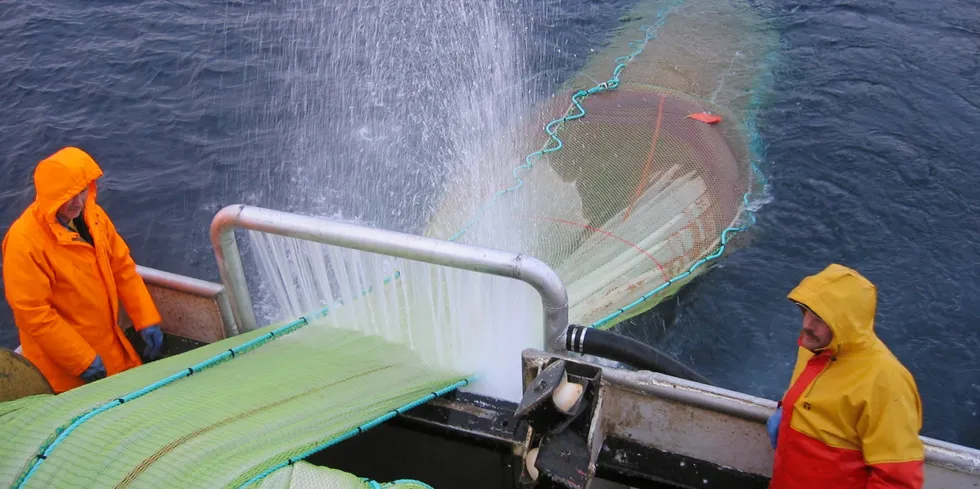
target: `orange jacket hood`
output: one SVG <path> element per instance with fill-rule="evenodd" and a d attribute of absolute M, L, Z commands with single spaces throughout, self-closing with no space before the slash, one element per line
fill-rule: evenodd
<path fill-rule="evenodd" d="M 84 385 L 80 375 L 99 354 L 108 376 L 139 366 L 142 361 L 118 324 L 121 304 L 137 330 L 161 323 L 161 317 L 136 267 L 127 245 L 104 210 L 96 202 L 95 181 L 103 172 L 89 155 L 77 148 L 62 149 L 39 163 L 35 171 L 36 199 L 11 226 L 2 243 L 4 292 L 19 332 L 24 355 L 43 373 L 56 393 Z M 90 240 L 82 238 L 78 232 L 58 223 L 56 216 L 59 207 L 87 187 L 89 191 L 83 213 Z"/>
<path fill-rule="evenodd" d="M 876 288 L 871 282 L 854 270 L 838 264 L 832 264 L 819 273 L 805 278 L 788 296 L 789 299 L 807 307 L 823 320 L 830 328 L 833 334 L 833 338 L 829 347 L 838 355 L 845 353 L 871 348 L 876 341 L 874 326 L 877 298 Z"/>
<path fill-rule="evenodd" d="M 67 147 L 62 149 L 40 162 L 35 169 L 34 180 L 38 217 L 42 222 L 56 223 L 56 215 L 59 207 L 83 190 L 89 188 L 89 194 L 86 202 L 86 206 L 95 201 L 96 195 L 95 180 L 103 175 L 103 171 L 89 154 L 79 148 Z"/>

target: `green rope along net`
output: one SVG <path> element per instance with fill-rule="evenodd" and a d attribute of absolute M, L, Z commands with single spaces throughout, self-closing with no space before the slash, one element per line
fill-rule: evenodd
<path fill-rule="evenodd" d="M 298 485 L 296 470 L 317 473 L 321 479 L 335 472 L 295 467 L 304 457 L 372 428 L 398 414 L 463 385 L 469 380 L 457 372 L 432 368 L 406 347 L 355 331 L 324 326 L 322 319 L 300 320 L 284 325 L 270 326 L 134 369 L 58 395 L 33 396 L 0 405 L 0 478 L 7 487 L 42 488 L 261 487 L 416 488 L 425 486 L 411 480 L 383 485 L 355 478 L 345 485 Z M 282 476 L 284 470 L 296 477 Z"/>
<path fill-rule="evenodd" d="M 525 251 L 555 268 L 569 290 L 571 322 L 605 328 L 651 309 L 727 252 L 733 237 L 756 222 L 752 209 L 766 183 L 757 165 L 762 157 L 762 144 L 755 126 L 755 114 L 769 82 L 769 67 L 777 46 L 775 34 L 745 1 L 690 0 L 642 3 L 625 17 L 612 41 L 590 59 L 583 71 L 560 91 L 568 95 L 556 97 L 541 107 L 534 125 L 546 130 L 543 147 L 539 132 L 527 127 L 525 140 L 504 143 L 524 150 L 523 164 L 514 167 L 498 156 L 500 167 L 487 173 L 495 186 L 487 196 L 474 196 L 474 186 L 462 186 L 447 195 L 431 221 L 428 234 L 471 244 Z M 504 234 L 518 237 L 508 242 L 500 239 Z M 718 123 L 698 114 L 721 117 Z M 494 156 L 508 152 L 502 147 Z"/>

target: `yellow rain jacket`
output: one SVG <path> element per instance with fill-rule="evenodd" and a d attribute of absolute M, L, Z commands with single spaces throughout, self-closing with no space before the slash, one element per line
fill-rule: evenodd
<path fill-rule="evenodd" d="M 876 287 L 853 269 L 834 264 L 817 274 L 806 278 L 789 295 L 789 299 L 807 307 L 828 324 L 833 333 L 833 340 L 828 347 L 816 353 L 800 347 L 790 386 L 779 405 L 783 412 L 778 434 L 771 489 L 807 489 L 814 488 L 857 489 L 919 489 L 923 483 L 924 446 L 919 436 L 922 424 L 921 401 L 913 377 L 876 335 L 873 329 L 876 310 Z"/>
<path fill-rule="evenodd" d="M 102 208 L 96 204 L 96 180 L 103 172 L 88 153 L 68 146 L 38 164 L 34 176 L 36 199 L 12 225 L 2 243 L 5 294 L 19 330 L 23 353 L 45 375 L 55 392 L 59 393 L 84 384 L 80 376 L 99 354 L 109 376 L 140 365 L 141 360 L 117 323 L 120 299 L 137 330 L 160 323 L 161 318 L 130 256 L 129 249 Z M 94 243 L 90 245 L 80 234 L 66 228 L 56 218 L 58 208 L 87 187 L 89 191 L 82 215 Z"/>

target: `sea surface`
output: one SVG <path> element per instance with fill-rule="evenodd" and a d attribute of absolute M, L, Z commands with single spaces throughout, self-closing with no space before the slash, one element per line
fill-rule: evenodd
<path fill-rule="evenodd" d="M 372 222 L 396 217 L 404 230 L 419 226 L 419 215 L 399 215 L 433 193 L 441 183 L 424 169 L 407 163 L 369 172 L 348 165 L 334 156 L 365 151 L 359 144 L 385 132 L 402 134 L 409 161 L 426 162 L 429 146 L 410 143 L 447 137 L 422 124 L 402 123 L 384 114 L 411 114 L 410 104 L 438 103 L 442 88 L 473 81 L 472 70 L 458 72 L 425 46 L 474 46 L 474 32 L 500 35 L 503 30 L 475 23 L 449 1 L 435 2 L 445 10 L 422 14 L 421 3 L 392 1 L 341 2 L 10 0 L 0 5 L 0 133 L 0 233 L 33 200 L 32 171 L 38 161 L 66 144 L 88 150 L 105 170 L 99 197 L 141 265 L 217 282 L 218 278 L 208 235 L 209 220 L 223 205 L 242 203 L 321 214 L 341 214 Z M 781 45 L 772 91 L 757 124 L 765 145 L 769 202 L 758 211 L 758 222 L 736 252 L 677 297 L 658 322 L 620 328 L 675 355 L 721 386 L 776 400 L 786 388 L 795 354 L 800 314 L 784 297 L 801 279 L 835 261 L 856 268 L 876 284 L 879 294 L 876 332 L 915 376 L 923 399 L 926 436 L 980 448 L 980 377 L 978 319 L 980 312 L 980 112 L 980 9 L 973 0 L 760 1 L 753 4 L 778 27 Z M 624 0 L 498 1 L 498 23 L 516 33 L 531 97 L 543 97 L 575 72 L 634 2 Z M 420 73 L 436 69 L 427 86 L 406 85 L 404 95 L 358 107 L 377 83 L 400 83 L 399 73 Z M 0 300 L 0 345 L 13 348 L 18 342 L 7 305 Z M 441 31 L 448 43 L 407 45 L 403 37 Z M 455 52 L 453 61 L 501 52 L 485 49 Z M 376 53 L 405 49 L 399 65 Z M 364 189 L 359 199 L 349 199 L 350 188 Z"/>

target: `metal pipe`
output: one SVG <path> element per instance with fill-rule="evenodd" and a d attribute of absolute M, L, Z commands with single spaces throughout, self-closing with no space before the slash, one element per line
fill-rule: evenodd
<path fill-rule="evenodd" d="M 166 288 L 185 292 L 203 297 L 212 298 L 222 293 L 224 289 L 222 285 L 194 278 L 168 272 L 143 266 L 137 265 L 137 271 L 146 284 L 150 285 L 154 285 Z"/>
<path fill-rule="evenodd" d="M 543 307 L 544 335 L 543 347 L 549 351 L 563 351 L 564 333 L 568 323 L 568 299 L 565 287 L 557 273 L 540 260 L 524 254 L 507 252 L 320 218 L 316 218 L 239 204 L 225 207 L 216 214 L 211 225 L 211 238 L 215 251 L 220 273 L 241 331 L 250 331 L 257 326 L 248 292 L 244 271 L 234 233 L 236 228 L 240 228 L 439 265 L 516 279 L 531 285 L 540 295 Z"/>
<path fill-rule="evenodd" d="M 239 334 L 234 313 L 224 286 L 219 284 L 143 266 L 137 265 L 137 270 L 147 285 L 152 285 L 163 288 L 183 292 L 213 300 L 218 308 L 225 337 L 228 338 Z"/>
<path fill-rule="evenodd" d="M 210 229 L 210 235 L 215 254 L 221 280 L 227 292 L 238 333 L 242 333 L 257 329 L 256 321 L 245 277 L 244 270 L 234 231 L 238 224 L 238 214 L 244 206 L 227 206 L 216 214 L 212 221 Z"/>

